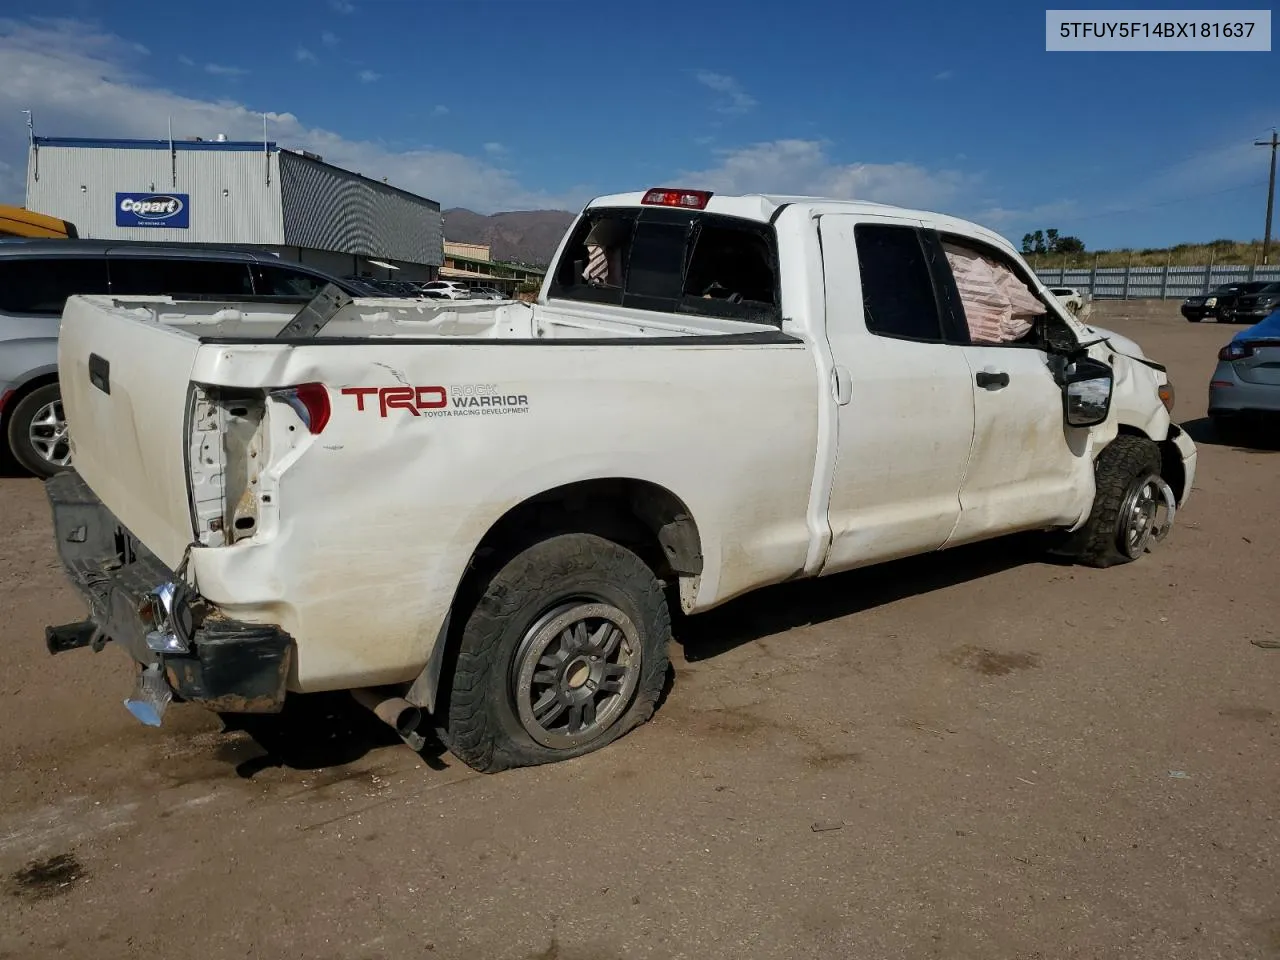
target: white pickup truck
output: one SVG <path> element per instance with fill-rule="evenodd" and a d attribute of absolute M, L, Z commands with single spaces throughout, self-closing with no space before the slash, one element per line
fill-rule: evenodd
<path fill-rule="evenodd" d="M 949 217 L 864 203 L 660 189 L 593 200 L 566 234 L 536 304 L 353 300 L 327 289 L 298 314 L 296 305 L 71 297 L 62 320 L 59 369 L 76 470 L 47 481 L 60 554 L 91 609 L 87 620 L 46 630 L 51 652 L 114 641 L 138 662 L 138 686 L 126 703 L 145 723 L 158 724 L 169 701 L 199 702 L 219 711 L 275 712 L 289 693 L 349 689 L 413 744 L 428 714 L 453 753 L 487 772 L 581 755 L 607 744 L 651 715 L 668 671 L 669 602 L 694 615 L 758 588 L 1024 531 L 1049 531 L 1056 550 L 1098 567 L 1135 559 L 1164 537 L 1193 483 L 1196 447 L 1168 416 L 1173 394 L 1164 370 L 1129 340 L 1078 323 L 998 234 Z M 1004 331 L 988 343 L 974 329 Z"/>

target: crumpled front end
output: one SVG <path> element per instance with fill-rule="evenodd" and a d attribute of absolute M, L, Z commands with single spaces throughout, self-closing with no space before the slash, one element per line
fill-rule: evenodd
<path fill-rule="evenodd" d="M 294 640 L 276 625 L 245 623 L 227 618 L 197 593 L 181 573 L 170 569 L 124 528 L 74 470 L 47 480 L 46 490 L 52 509 L 59 553 L 68 575 L 89 606 L 89 617 L 83 622 L 46 628 L 46 642 L 51 654 L 86 646 L 98 651 L 111 641 L 125 649 L 138 666 L 137 686 L 125 705 L 144 723 L 158 726 L 169 701 L 193 702 L 223 713 L 275 713 L 282 708 L 294 652 Z"/>

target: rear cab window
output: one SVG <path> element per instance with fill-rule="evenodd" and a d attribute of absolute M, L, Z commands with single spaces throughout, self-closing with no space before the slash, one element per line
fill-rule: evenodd
<path fill-rule="evenodd" d="M 781 310 L 776 235 L 771 225 L 723 214 L 656 208 L 590 208 L 571 235 L 548 290 L 549 299 L 609 304 L 661 313 L 699 315 L 781 327 Z"/>
<path fill-rule="evenodd" d="M 907 226 L 862 223 L 855 226 L 855 242 L 863 300 L 864 323 L 868 332 L 879 336 L 928 342 L 944 342 L 942 320 L 933 279 L 918 230 Z"/>

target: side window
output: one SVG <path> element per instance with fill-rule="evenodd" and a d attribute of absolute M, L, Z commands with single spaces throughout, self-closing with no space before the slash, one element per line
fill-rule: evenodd
<path fill-rule="evenodd" d="M 314 297 L 324 285 L 323 280 L 310 274 L 279 266 L 255 264 L 250 267 L 253 277 L 254 291 L 257 295 L 308 298 Z"/>
<path fill-rule="evenodd" d="M 969 340 L 975 344 L 1040 346 L 1044 319 L 1049 310 L 1007 258 L 998 252 L 958 237 L 943 236 L 940 243 L 953 278 Z"/>
<path fill-rule="evenodd" d="M 910 227 L 867 224 L 855 226 L 855 239 L 861 282 L 865 321 L 868 332 L 884 336 L 926 341 L 943 340 L 939 312 L 930 271 L 916 230 Z"/>
<path fill-rule="evenodd" d="M 594 210 L 577 225 L 560 260 L 549 291 L 549 297 L 590 302 L 620 304 L 636 219 L 635 211 L 611 210 Z"/>
<path fill-rule="evenodd" d="M 683 286 L 681 308 L 682 312 L 779 325 L 781 321 L 775 233 L 771 227 L 735 221 L 731 218 L 707 216 L 700 223 L 694 235 L 692 251 Z"/>
<path fill-rule="evenodd" d="M 61 315 L 67 296 L 75 295 L 108 293 L 106 262 L 99 258 L 76 258 L 35 260 L 14 258 L 0 261 L 0 310 L 7 313 Z"/>
<path fill-rule="evenodd" d="M 235 261 L 206 261 L 182 258 L 167 259 L 132 257 L 116 257 L 109 260 L 111 292 L 116 295 L 209 295 L 231 297 L 249 295 L 253 293 L 247 263 Z"/>

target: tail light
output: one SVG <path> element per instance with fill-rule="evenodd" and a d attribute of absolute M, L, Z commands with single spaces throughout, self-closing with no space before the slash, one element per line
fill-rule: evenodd
<path fill-rule="evenodd" d="M 271 392 L 273 398 L 287 403 L 297 414 L 312 435 L 321 434 L 330 419 L 331 407 L 327 389 L 322 383 L 307 383 L 298 386 L 278 389 Z"/>
<path fill-rule="evenodd" d="M 1219 361 L 1231 362 L 1252 356 L 1254 352 L 1252 344 L 1233 341 L 1223 347 L 1218 354 Z"/>
<path fill-rule="evenodd" d="M 1175 393 L 1173 385 L 1169 382 L 1159 386 L 1158 391 L 1159 398 L 1168 412 L 1172 413 L 1175 400 Z"/>
<path fill-rule="evenodd" d="M 700 210 L 705 209 L 712 195 L 711 191 L 700 191 L 671 188 L 655 188 L 647 191 L 641 201 L 642 205 L 655 205 Z"/>

